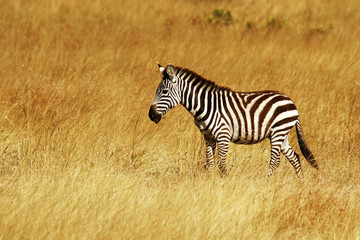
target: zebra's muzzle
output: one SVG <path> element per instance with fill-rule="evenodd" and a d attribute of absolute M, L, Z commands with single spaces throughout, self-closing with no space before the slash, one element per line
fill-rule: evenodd
<path fill-rule="evenodd" d="M 161 119 L 162 115 L 161 117 L 161 114 L 157 113 L 156 110 L 157 109 L 156 105 L 151 105 L 149 112 L 149 118 L 154 122 L 157 124 Z"/>

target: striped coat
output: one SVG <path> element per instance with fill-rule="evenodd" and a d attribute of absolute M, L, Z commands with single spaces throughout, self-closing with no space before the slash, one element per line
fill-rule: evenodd
<path fill-rule="evenodd" d="M 165 113 L 180 103 L 194 116 L 195 123 L 204 136 L 207 147 L 207 159 L 206 168 L 213 169 L 214 163 L 214 152 L 217 145 L 218 149 L 218 166 L 222 172 L 226 174 L 226 157 L 230 142 L 241 144 L 254 144 L 269 138 L 271 145 L 271 155 L 268 176 L 272 175 L 280 163 L 280 151 L 290 161 L 299 177 L 303 178 L 299 156 L 291 147 L 288 141 L 288 133 L 295 125 L 301 151 L 307 160 L 314 168 L 319 169 L 314 157 L 306 145 L 299 120 L 298 112 L 294 103 L 289 97 L 282 93 L 277 91 L 235 92 L 228 88 L 218 86 L 213 82 L 205 79 L 192 71 L 169 64 L 166 68 L 159 66 L 163 79 L 159 85 L 153 102 L 149 111 L 149 118 L 157 124 Z"/>

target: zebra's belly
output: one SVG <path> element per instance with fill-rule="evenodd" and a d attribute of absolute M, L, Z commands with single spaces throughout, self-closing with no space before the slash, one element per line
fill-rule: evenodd
<path fill-rule="evenodd" d="M 265 139 L 256 140 L 240 139 L 235 139 L 237 140 L 232 140 L 233 143 L 240 144 L 249 145 L 258 143 L 264 140 Z"/>
<path fill-rule="evenodd" d="M 194 119 L 194 122 L 199 129 L 201 133 L 206 135 L 211 136 L 211 133 L 207 126 L 207 124 L 205 122 L 197 120 L 198 119 Z"/>
<path fill-rule="evenodd" d="M 231 140 L 232 142 L 238 144 L 243 144 L 247 145 L 254 144 L 258 143 L 264 140 L 265 139 L 267 138 L 265 137 L 264 137 L 257 139 L 253 138 L 249 136 L 247 137 L 243 136 L 239 136 L 235 138 L 232 138 Z"/>

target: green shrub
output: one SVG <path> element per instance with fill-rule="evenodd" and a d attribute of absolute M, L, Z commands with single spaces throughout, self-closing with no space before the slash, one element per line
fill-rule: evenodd
<path fill-rule="evenodd" d="M 205 15 L 205 20 L 209 23 L 213 25 L 216 24 L 229 25 L 233 22 L 233 18 L 230 10 L 218 9 L 214 9 L 210 15 L 206 14 Z"/>
<path fill-rule="evenodd" d="M 249 20 L 247 21 L 246 22 L 246 28 L 249 29 L 253 29 L 255 27 L 255 23 Z"/>
<path fill-rule="evenodd" d="M 285 21 L 280 19 L 276 17 L 272 17 L 268 19 L 267 20 L 265 24 L 266 27 L 277 28 L 282 28 L 286 23 Z"/>

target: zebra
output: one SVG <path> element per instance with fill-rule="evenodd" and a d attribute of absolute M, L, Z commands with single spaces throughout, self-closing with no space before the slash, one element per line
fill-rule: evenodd
<path fill-rule="evenodd" d="M 223 174 L 227 174 L 226 159 L 230 142 L 238 144 L 255 144 L 269 138 L 271 146 L 271 156 L 267 176 L 273 175 L 280 163 L 280 152 L 286 157 L 294 168 L 298 177 L 302 180 L 303 176 L 299 156 L 290 146 L 288 138 L 289 131 L 295 126 L 299 144 L 302 153 L 311 166 L 318 170 L 318 165 L 312 153 L 306 144 L 300 123 L 297 108 L 291 99 L 282 92 L 276 91 L 236 92 L 229 88 L 220 86 L 211 81 L 205 79 L 196 73 L 186 68 L 176 67 L 170 64 L 165 67 L 158 64 L 162 79 L 157 89 L 156 94 L 149 111 L 149 118 L 157 124 L 166 113 L 180 103 L 193 115 L 195 124 L 203 135 L 206 145 L 206 163 L 204 167 L 212 171 L 215 162 L 214 158 L 216 145 L 218 149 L 218 167 Z"/>

